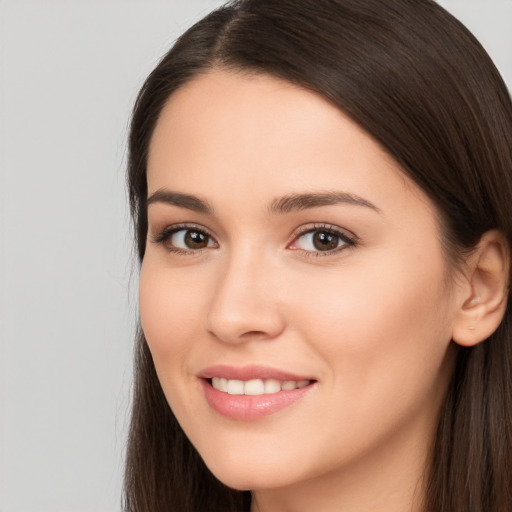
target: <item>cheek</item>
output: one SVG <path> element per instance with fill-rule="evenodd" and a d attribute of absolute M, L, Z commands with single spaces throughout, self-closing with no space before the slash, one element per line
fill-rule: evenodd
<path fill-rule="evenodd" d="M 182 398 L 190 395 L 190 386 L 196 387 L 195 378 L 190 369 L 190 355 L 197 347 L 199 341 L 198 328 L 201 324 L 198 312 L 201 308 L 200 302 L 202 295 L 198 291 L 199 283 L 194 283 L 194 274 L 172 271 L 151 255 L 142 265 L 139 284 L 139 304 L 141 325 L 152 356 L 157 374 L 168 403 L 177 418 L 195 418 L 194 402 Z"/>
<path fill-rule="evenodd" d="M 450 344 L 449 294 L 445 285 L 443 264 L 441 260 L 423 273 L 417 271 L 417 266 L 403 261 L 395 266 L 386 263 L 386 259 L 382 253 L 379 262 L 357 269 L 353 265 L 347 273 L 332 274 L 328 279 L 309 279 L 304 283 L 302 294 L 289 294 L 294 308 L 295 328 L 302 333 L 298 338 L 306 341 L 311 353 L 311 361 L 323 360 L 321 377 L 326 398 L 317 414 L 323 420 L 315 426 L 315 433 L 322 431 L 329 442 L 320 441 L 325 463 L 335 465 L 374 447 L 393 432 L 399 432 L 398 438 L 404 439 L 407 433 L 417 429 L 416 442 L 429 439 L 451 371 L 451 358 L 447 358 L 447 349 Z"/>
<path fill-rule="evenodd" d="M 290 295 L 295 302 L 295 317 L 300 320 L 303 332 L 331 369 L 330 374 L 336 385 L 353 391 L 352 397 L 358 395 L 362 403 L 377 391 L 389 390 L 389 396 L 400 396 L 408 390 L 428 393 L 428 386 L 433 386 L 441 370 L 451 334 L 449 290 L 444 279 L 444 263 L 441 255 L 431 258 L 428 264 L 422 265 L 421 258 L 401 258 L 395 254 L 381 252 L 378 257 L 357 269 L 355 265 L 336 275 L 332 274 L 328 280 L 311 280 L 303 288 L 307 293 Z"/>
<path fill-rule="evenodd" d="M 199 321 L 197 313 L 199 308 L 198 300 L 202 296 L 198 294 L 193 282 L 182 283 L 176 273 L 164 270 L 149 258 L 142 265 L 139 284 L 139 302 L 141 323 L 149 347 L 157 366 L 163 363 L 175 364 L 179 359 L 179 354 L 184 353 L 191 344 L 195 327 Z"/>

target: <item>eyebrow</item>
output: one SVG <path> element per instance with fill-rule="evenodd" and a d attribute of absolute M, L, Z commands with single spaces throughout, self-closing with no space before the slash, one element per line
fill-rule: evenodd
<path fill-rule="evenodd" d="M 294 211 L 298 211 L 316 207 L 340 204 L 346 204 L 365 207 L 380 213 L 381 211 L 378 207 L 369 201 L 361 197 L 354 194 L 343 192 L 336 191 L 332 192 L 307 193 L 299 194 L 292 194 L 273 200 L 269 207 L 269 211 L 272 213 L 282 214 Z"/>
<path fill-rule="evenodd" d="M 346 204 L 365 207 L 380 213 L 381 211 L 378 207 L 369 201 L 357 195 L 344 192 L 336 191 L 332 192 L 302 193 L 290 194 L 273 200 L 270 204 L 268 209 L 271 214 L 283 214 L 322 206 L 326 206 L 340 204 Z M 208 215 L 214 215 L 214 208 L 205 200 L 193 195 L 160 189 L 149 196 L 146 201 L 146 206 L 156 203 L 162 203 L 180 207 Z"/>
<path fill-rule="evenodd" d="M 206 201 L 201 199 L 194 195 L 186 194 L 160 189 L 148 197 L 146 201 L 146 206 L 156 203 L 163 203 L 180 207 L 208 215 L 213 215 L 214 211 L 213 207 Z"/>

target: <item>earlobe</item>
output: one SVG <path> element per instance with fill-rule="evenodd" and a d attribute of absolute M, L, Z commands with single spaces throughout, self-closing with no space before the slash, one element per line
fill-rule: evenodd
<path fill-rule="evenodd" d="M 463 346 L 473 346 L 485 340 L 497 329 L 505 313 L 507 302 L 510 259 L 508 244 L 502 234 L 496 230 L 491 230 L 484 234 L 472 255 L 468 259 L 465 275 L 469 286 L 465 286 L 462 290 L 461 304 L 455 316 L 452 335 L 453 341 Z"/>

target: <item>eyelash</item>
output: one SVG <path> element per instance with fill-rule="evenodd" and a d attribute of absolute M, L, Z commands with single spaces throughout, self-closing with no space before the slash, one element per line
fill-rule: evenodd
<path fill-rule="evenodd" d="M 329 224 L 315 224 L 305 229 L 301 229 L 292 234 L 293 240 L 287 247 L 296 242 L 302 237 L 311 233 L 318 232 L 325 233 L 336 237 L 344 244 L 334 249 L 325 251 L 310 251 L 296 248 L 291 250 L 301 251 L 307 257 L 320 257 L 331 256 L 338 253 L 343 250 L 356 246 L 358 242 L 356 235 L 349 235 L 344 231 L 337 227 Z M 151 238 L 154 243 L 164 245 L 168 251 L 175 254 L 184 255 L 199 254 L 207 248 L 186 250 L 179 247 L 168 245 L 167 243 L 173 235 L 181 231 L 193 231 L 202 234 L 217 243 L 214 238 L 204 227 L 193 224 L 179 224 L 164 228 L 160 233 Z"/>
<path fill-rule="evenodd" d="M 300 250 L 307 257 L 323 257 L 332 256 L 342 251 L 356 246 L 358 242 L 357 238 L 354 234 L 349 235 L 346 231 L 329 224 L 321 223 L 319 224 L 315 224 L 305 229 L 300 229 L 293 234 L 293 240 L 290 245 L 294 243 L 306 235 L 317 232 L 335 236 L 344 244 L 331 250 L 323 251 L 310 251 L 298 249 L 292 249 L 295 250 Z"/>
<path fill-rule="evenodd" d="M 188 250 L 166 244 L 172 236 L 180 231 L 192 231 L 203 234 L 210 239 L 214 240 L 214 237 L 209 232 L 199 225 L 191 224 L 179 224 L 164 228 L 160 233 L 153 237 L 152 241 L 157 244 L 164 245 L 169 252 L 181 255 L 187 255 L 196 254 L 201 252 L 205 249 L 190 249 Z"/>

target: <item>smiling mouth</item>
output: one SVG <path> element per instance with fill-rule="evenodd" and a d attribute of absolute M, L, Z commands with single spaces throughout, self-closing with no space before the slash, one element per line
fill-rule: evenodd
<path fill-rule="evenodd" d="M 302 399 L 317 387 L 318 381 L 314 379 L 308 379 L 265 367 L 252 367 L 238 368 L 218 366 L 203 371 L 199 376 L 205 399 L 212 409 L 221 415 L 231 420 L 244 421 L 254 421 L 276 413 Z"/>
<path fill-rule="evenodd" d="M 247 395 L 254 396 L 275 394 L 284 391 L 290 391 L 308 386 L 314 382 L 310 380 L 298 380 L 300 381 L 290 380 L 282 381 L 275 379 L 253 379 L 244 381 L 235 379 L 230 379 L 219 377 L 214 377 L 207 380 L 214 389 L 232 395 Z"/>

